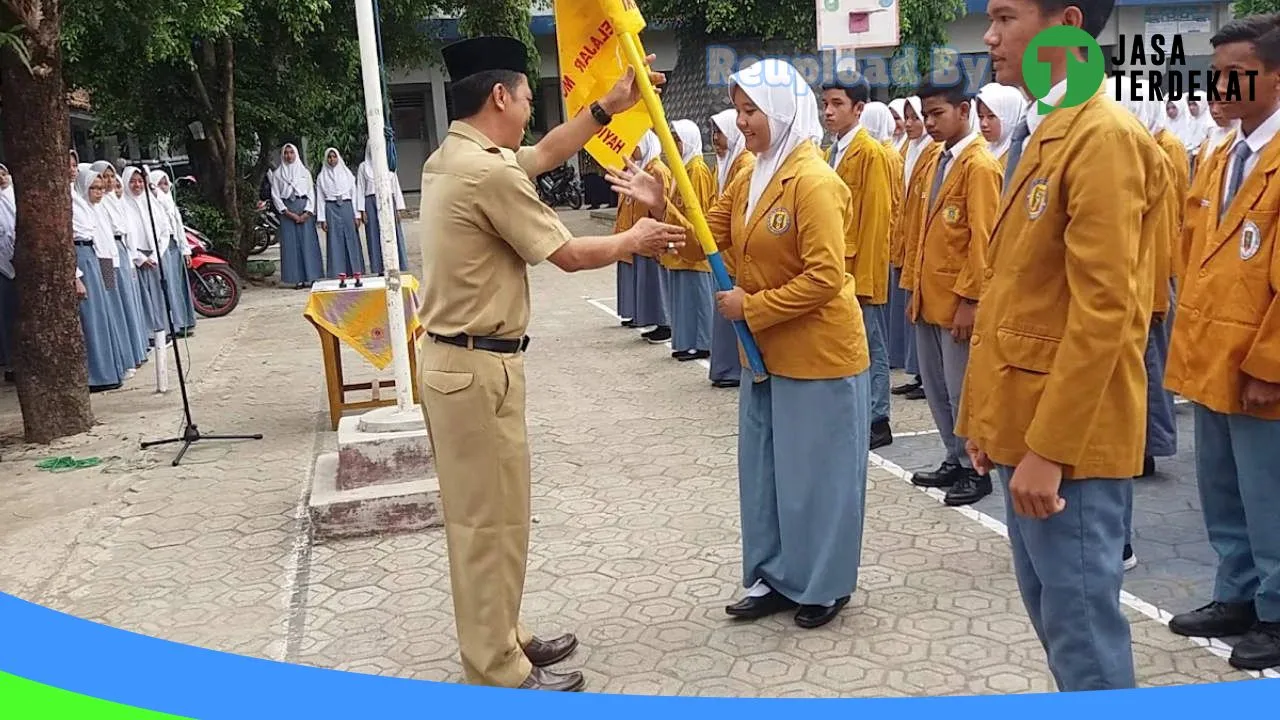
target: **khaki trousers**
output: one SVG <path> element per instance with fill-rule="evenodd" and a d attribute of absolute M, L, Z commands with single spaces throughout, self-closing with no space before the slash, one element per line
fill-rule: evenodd
<path fill-rule="evenodd" d="M 526 570 L 530 525 L 530 457 L 525 420 L 525 385 L 522 355 L 507 355 L 450 346 L 424 336 L 418 355 L 420 396 L 438 472 L 448 551 L 453 602 L 460 653 L 467 683 L 500 687 L 519 687 L 533 669 L 522 648 L 531 640 L 519 619 Z"/>

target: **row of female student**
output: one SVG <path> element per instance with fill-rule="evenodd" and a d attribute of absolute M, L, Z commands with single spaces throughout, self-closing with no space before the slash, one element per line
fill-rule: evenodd
<path fill-rule="evenodd" d="M 324 166 L 314 180 L 295 145 L 287 144 L 282 147 L 280 166 L 270 173 L 269 180 L 272 203 L 282 218 L 280 233 L 282 283 L 298 289 L 309 288 L 315 280 L 355 274 L 383 275 L 384 266 L 380 241 L 380 223 L 372 164 L 369 152 L 355 174 L 349 170 L 338 149 L 326 149 Z M 406 205 L 395 173 L 391 173 L 396 212 L 396 229 L 399 269 L 407 270 L 407 255 L 400 220 Z M 365 228 L 368 265 L 358 236 L 361 225 Z M 317 227 L 326 234 L 326 252 L 323 261 Z"/>
<path fill-rule="evenodd" d="M 168 176 L 157 170 L 145 179 L 139 169 L 131 167 L 118 177 L 111 162 L 81 163 L 73 150 L 70 159 L 73 238 L 77 262 L 76 289 L 81 298 L 80 319 L 85 340 L 90 390 L 96 392 L 117 388 L 147 362 L 159 332 L 184 337 L 194 333 L 196 318 L 185 270 L 190 253 L 183 240 L 182 218 L 171 195 Z M 22 370 L 13 363 L 14 329 L 18 298 L 14 288 L 13 254 L 16 244 L 16 208 L 10 183 L 0 197 L 0 363 L 5 366 L 7 379 Z M 159 273 L 162 263 L 169 295 L 166 305 Z M 149 219 L 147 193 L 154 213 L 154 228 Z"/>

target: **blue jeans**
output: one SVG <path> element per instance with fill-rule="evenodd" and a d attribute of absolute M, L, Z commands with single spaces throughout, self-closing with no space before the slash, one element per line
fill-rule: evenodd
<path fill-rule="evenodd" d="M 1280 420 L 1266 420 L 1244 415 L 1223 415 L 1197 405 L 1195 409 L 1195 435 L 1198 483 L 1209 540 L 1219 558 L 1213 600 L 1231 603 L 1254 602 L 1259 619 L 1265 622 L 1280 622 L 1280 463 Z"/>
<path fill-rule="evenodd" d="M 888 348 L 887 305 L 877 305 L 865 304 L 860 302 L 870 359 L 871 407 L 871 422 L 889 421 L 890 417 L 890 373 Z"/>
<path fill-rule="evenodd" d="M 999 466 L 995 470 L 1003 486 L 1014 570 L 1027 613 L 1046 652 L 1050 670 L 1060 691 L 1079 691 L 1134 688 L 1135 684 L 1130 628 L 1119 603 L 1124 574 L 1122 556 L 1124 543 L 1126 506 L 1132 495 L 1132 481 L 1105 479 L 1064 481 L 1058 494 L 1067 502 L 1064 510 L 1044 521 L 1016 515 L 1008 487 L 1014 468 Z"/>

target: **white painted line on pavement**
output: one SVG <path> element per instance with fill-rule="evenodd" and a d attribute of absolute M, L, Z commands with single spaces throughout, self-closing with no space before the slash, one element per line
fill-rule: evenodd
<path fill-rule="evenodd" d="M 920 488 L 911 483 L 911 474 L 902 467 L 872 451 L 869 455 L 870 463 L 892 475 L 913 489 L 931 497 L 940 504 L 944 503 L 945 494 L 944 490 Z M 1173 614 L 1150 603 L 1126 591 L 1122 591 L 1120 598 L 1122 604 L 1163 625 L 1167 625 Z M 1008 540 L 1008 528 L 1004 522 L 969 506 L 949 508 Z M 1217 639 L 1185 638 L 1192 644 L 1205 649 L 1224 660 L 1231 656 L 1232 647 Z M 620 317 L 600 299 L 584 298 L 589 304 L 620 321 Z M 1241 671 L 1254 678 L 1280 678 L 1278 670 L 1265 670 L 1260 673 L 1253 671 Z M 911 437 L 937 434 L 937 429 L 912 433 L 896 433 L 894 437 Z M 698 362 L 709 367 L 707 361 Z M 1187 403 L 1179 398 L 1178 403 Z"/>
<path fill-rule="evenodd" d="M 597 299 L 587 298 L 583 297 L 587 302 L 603 312 L 611 316 L 619 322 L 623 319 L 616 313 L 614 309 L 605 303 L 606 300 L 612 300 L 612 298 Z M 699 359 L 691 362 L 693 362 L 705 369 L 710 370 L 710 364 L 708 360 L 704 359 Z M 670 350 L 672 349 L 671 342 L 662 343 Z"/>

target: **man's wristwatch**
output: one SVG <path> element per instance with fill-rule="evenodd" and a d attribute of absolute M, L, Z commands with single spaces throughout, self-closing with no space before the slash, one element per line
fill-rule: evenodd
<path fill-rule="evenodd" d="M 592 116 L 599 125 L 606 126 L 612 122 L 612 115 L 605 111 L 599 102 L 593 102 L 590 106 L 590 111 Z"/>

